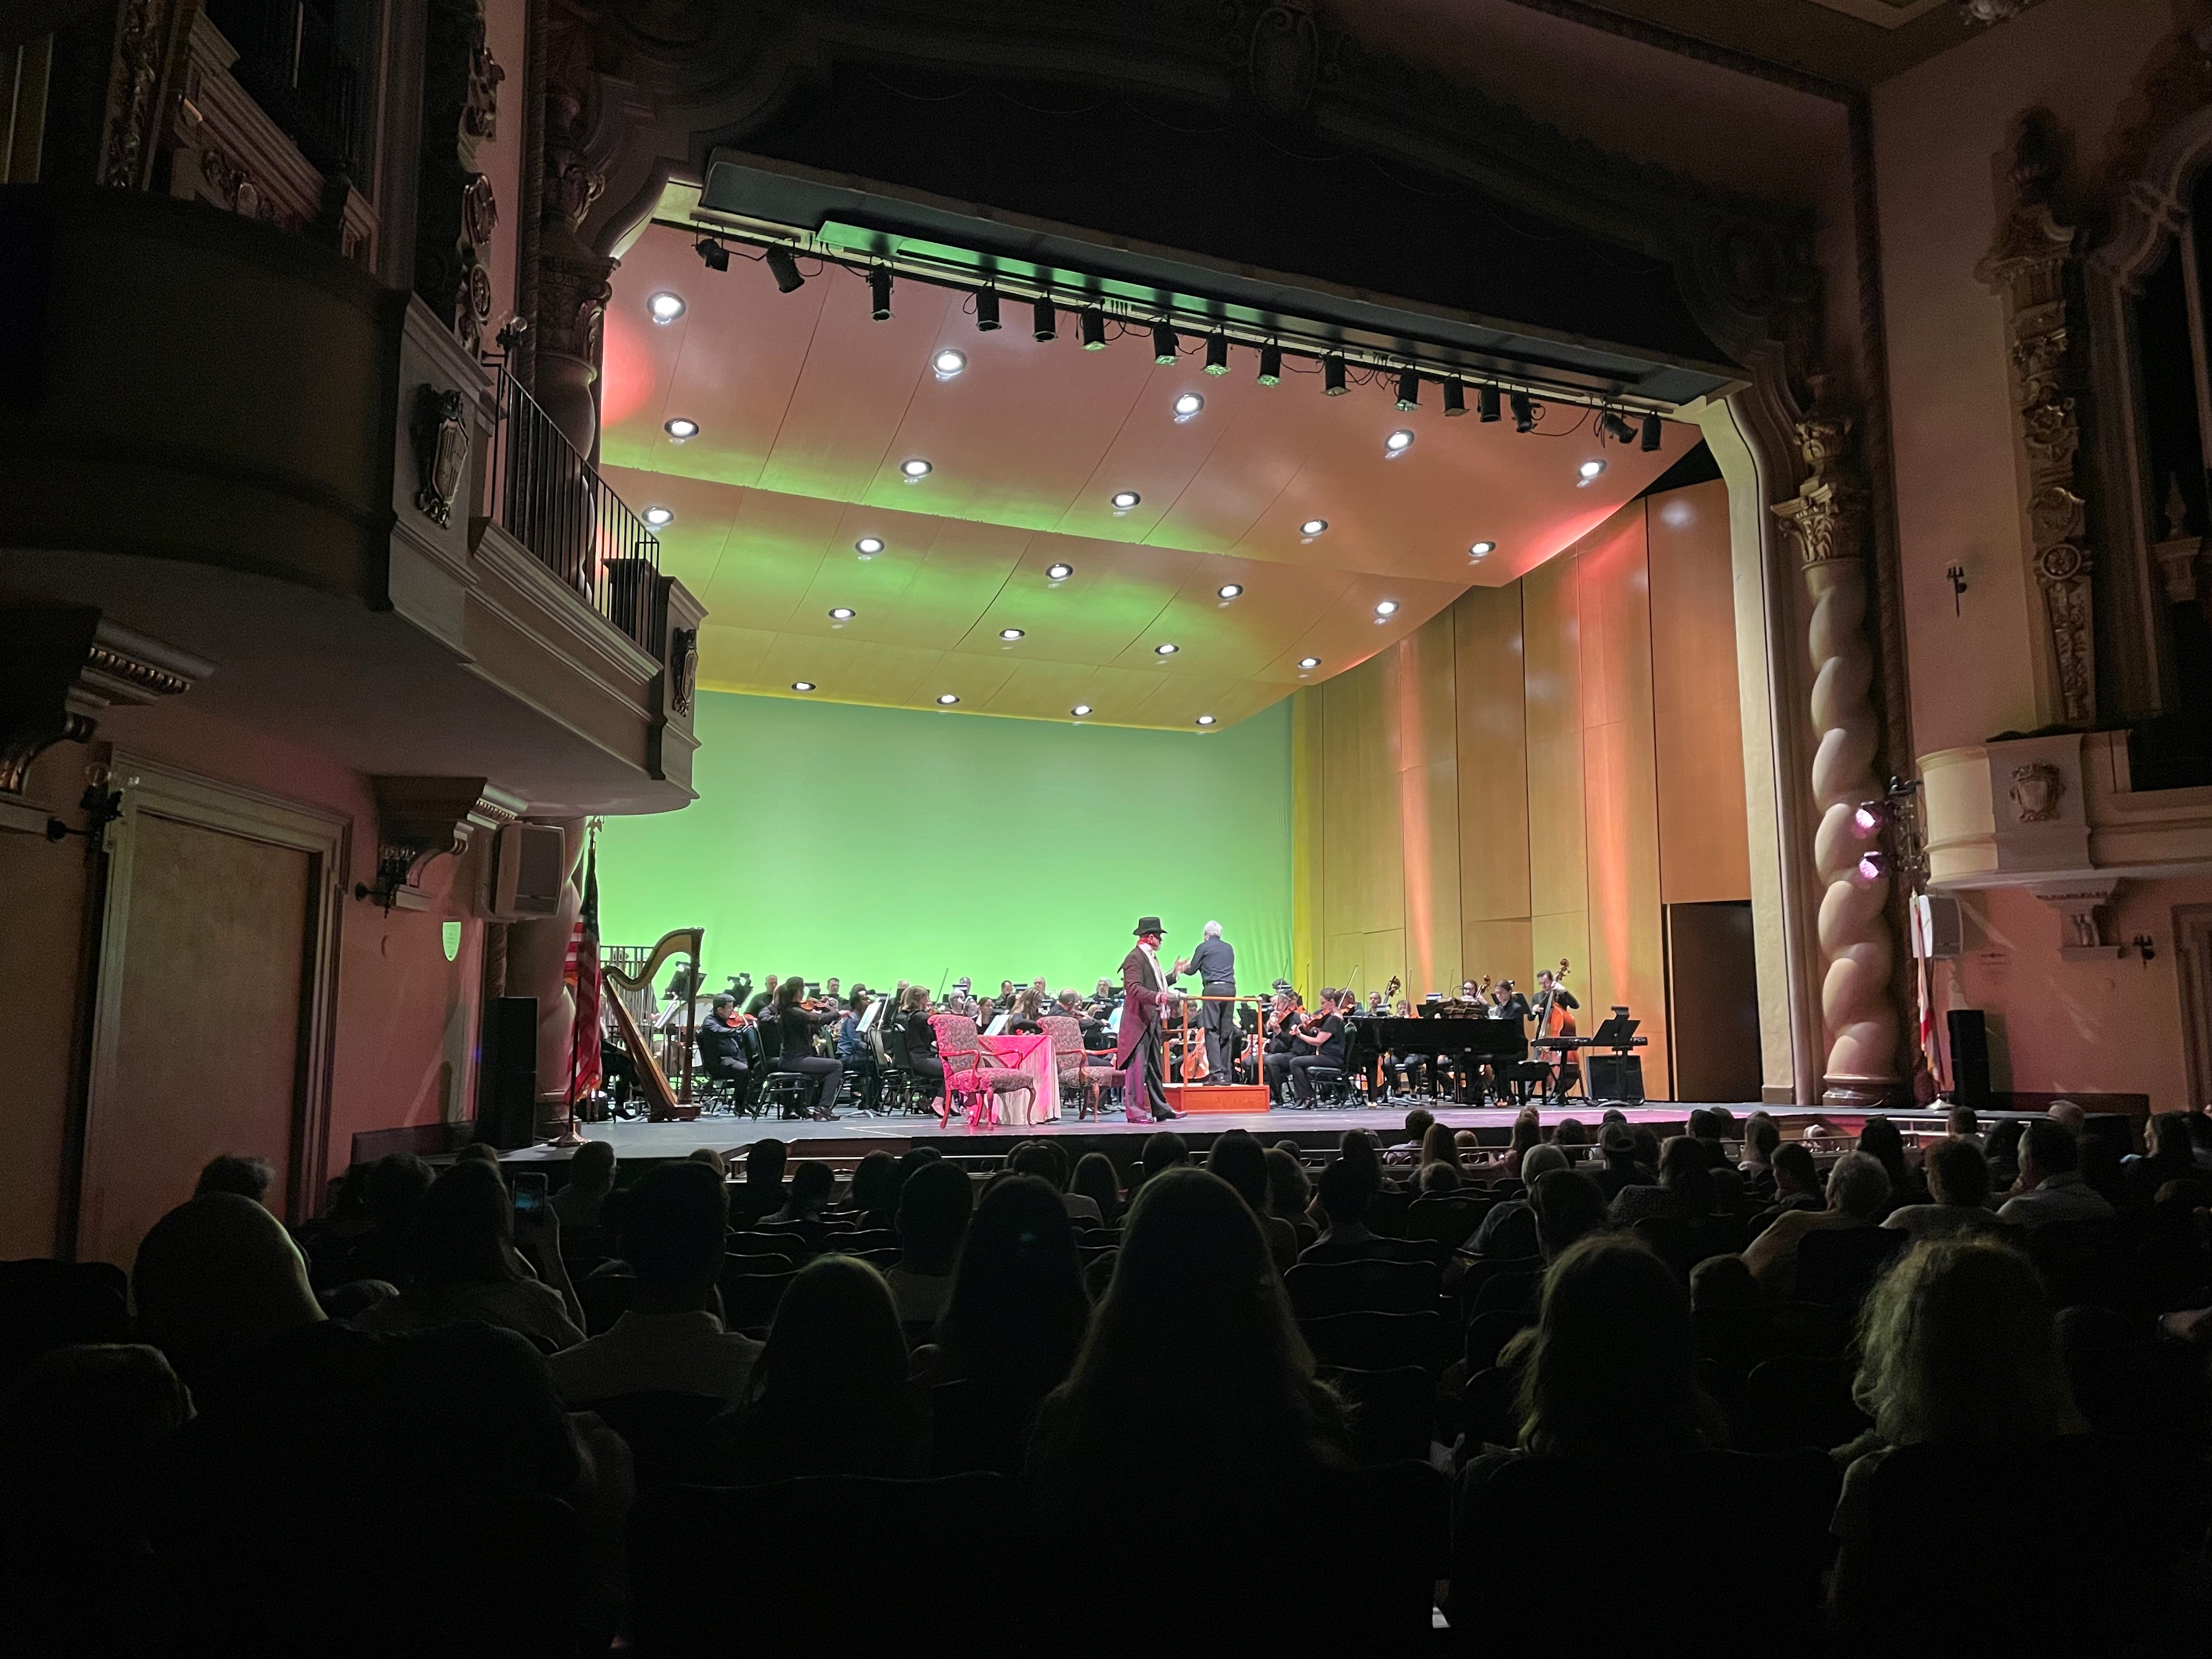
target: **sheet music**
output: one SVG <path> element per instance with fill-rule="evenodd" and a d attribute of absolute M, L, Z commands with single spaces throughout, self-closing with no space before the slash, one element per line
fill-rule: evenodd
<path fill-rule="evenodd" d="M 864 1011 L 858 1023 L 858 1030 L 864 1034 L 873 1031 L 878 1025 L 886 1006 L 888 999 L 879 997 L 872 1000 Z"/>
<path fill-rule="evenodd" d="M 1000 1013 L 991 1023 L 984 1035 L 989 1036 L 1003 1036 L 1011 1018 L 1011 1012 Z"/>

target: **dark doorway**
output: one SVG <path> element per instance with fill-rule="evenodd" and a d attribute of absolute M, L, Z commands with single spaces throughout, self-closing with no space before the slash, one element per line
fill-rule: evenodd
<path fill-rule="evenodd" d="M 1747 900 L 1678 903 L 1664 906 L 1668 971 L 1669 1043 L 1674 1076 L 1673 1098 L 1681 1102 L 1741 1103 L 1760 1101 L 1763 1075 L 1752 908 Z"/>

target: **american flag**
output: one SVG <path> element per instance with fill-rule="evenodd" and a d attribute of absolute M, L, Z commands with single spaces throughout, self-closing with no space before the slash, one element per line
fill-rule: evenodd
<path fill-rule="evenodd" d="M 566 953 L 563 981 L 572 994 L 575 1012 L 567 1101 L 570 1103 L 599 1090 L 603 1081 L 599 1037 L 602 988 L 599 954 L 599 898 L 596 875 L 596 836 L 594 833 L 588 844 L 581 903 Z"/>

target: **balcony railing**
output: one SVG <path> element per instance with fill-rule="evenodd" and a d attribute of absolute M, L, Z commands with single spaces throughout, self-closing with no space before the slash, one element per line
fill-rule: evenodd
<path fill-rule="evenodd" d="M 657 538 L 570 443 L 533 398 L 501 366 L 498 370 L 496 422 L 490 459 L 489 508 L 491 518 L 596 613 L 657 659 L 661 652 Z"/>

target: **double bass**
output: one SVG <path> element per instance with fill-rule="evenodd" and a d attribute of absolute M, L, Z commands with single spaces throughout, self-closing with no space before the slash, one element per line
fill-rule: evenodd
<path fill-rule="evenodd" d="M 1555 993 L 1564 988 L 1570 969 L 1569 960 L 1563 956 L 1553 975 L 1552 992 L 1540 994 L 1540 1008 L 1536 1009 L 1535 1029 L 1532 1035 L 1536 1039 L 1573 1039 L 1578 1035 L 1573 1013 L 1559 1003 Z M 1555 1100 L 1564 1092 L 1570 1069 L 1579 1081 L 1579 1065 L 1574 1048 L 1565 1047 L 1552 1050 L 1553 1059 L 1547 1090 Z"/>

